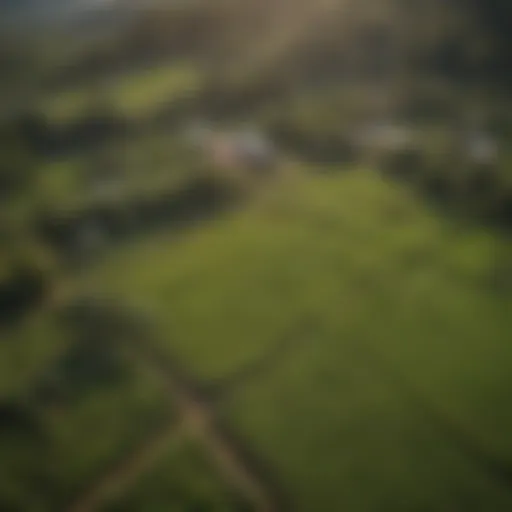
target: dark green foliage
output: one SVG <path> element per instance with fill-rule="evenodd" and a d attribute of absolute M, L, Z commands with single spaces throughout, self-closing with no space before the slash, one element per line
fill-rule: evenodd
<path fill-rule="evenodd" d="M 383 171 L 387 174 L 398 179 L 409 180 L 413 179 L 423 172 L 425 172 L 423 168 L 425 164 L 423 156 L 419 150 L 411 148 L 393 152 L 383 157 L 380 165 Z"/>
<path fill-rule="evenodd" d="M 52 136 L 52 132 L 46 117 L 36 110 L 26 110 L 25 112 L 21 113 L 16 121 L 17 128 L 21 138 L 26 142 L 26 144 L 30 151 L 36 154 L 45 154 L 51 150 L 53 141 Z"/>
<path fill-rule="evenodd" d="M 42 270 L 35 267 L 17 264 L 0 283 L 0 324 L 14 323 L 20 320 L 24 315 L 41 302 L 47 289 L 48 285 L 46 278 Z"/>
<path fill-rule="evenodd" d="M 65 152 L 81 150 L 81 151 L 96 147 L 107 140 L 123 135 L 126 131 L 127 127 L 124 119 L 115 112 L 109 109 L 99 108 L 95 110 L 88 110 L 84 116 L 57 131 L 55 136 L 56 140 L 55 144 L 58 151 Z"/>
<path fill-rule="evenodd" d="M 0 403 L 0 438 L 9 433 L 22 436 L 25 435 L 30 439 L 34 440 L 40 438 L 42 434 L 42 428 L 34 412 L 27 407 L 18 403 L 10 402 Z"/>
<path fill-rule="evenodd" d="M 0 127 L 0 199 L 4 200 L 13 195 L 26 190 L 34 176 L 35 163 L 25 142 L 17 129 L 11 125 Z"/>
<path fill-rule="evenodd" d="M 512 10 L 511 4 L 506 0 L 467 0 L 463 2 L 461 8 L 468 7 L 476 19 L 477 26 L 482 32 L 481 37 L 485 38 L 489 46 L 489 49 L 482 62 L 480 71 L 487 80 L 492 80 L 496 83 L 506 86 L 511 84 L 512 78 L 512 73 L 510 67 L 510 49 L 512 45 L 512 34 L 511 30 Z"/>
<path fill-rule="evenodd" d="M 77 340 L 54 366 L 48 369 L 46 376 L 38 383 L 34 392 L 34 397 L 41 403 L 47 405 L 61 405 L 75 403 L 83 399 L 85 395 L 96 389 L 117 384 L 127 375 L 114 346 L 113 347 L 109 339 L 97 333 L 96 337 Z"/>
<path fill-rule="evenodd" d="M 276 142 L 278 144 L 286 150 L 298 155 L 309 161 L 327 163 L 334 163 L 353 162 L 356 158 L 356 150 L 341 130 L 330 133 L 308 133 L 307 128 L 299 126 L 294 123 L 281 122 L 277 121 L 269 130 L 271 135 Z"/>
<path fill-rule="evenodd" d="M 64 256 L 79 256 L 84 249 L 83 238 L 89 228 L 96 230 L 105 240 L 105 244 L 118 237 L 132 233 L 140 229 L 148 229 L 162 225 L 179 230 L 191 223 L 210 218 L 236 202 L 238 198 L 235 186 L 222 178 L 204 174 L 197 176 L 178 188 L 173 186 L 168 189 L 156 191 L 150 196 L 120 198 L 116 203 L 104 203 L 93 204 L 81 210 L 69 212 L 41 212 L 37 220 L 35 229 L 41 239 L 52 246 Z"/>

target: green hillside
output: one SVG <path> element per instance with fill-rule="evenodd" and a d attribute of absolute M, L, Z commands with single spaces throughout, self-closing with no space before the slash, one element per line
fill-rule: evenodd
<path fill-rule="evenodd" d="M 164 235 L 118 250 L 84 278 L 89 286 L 151 318 L 161 349 L 208 389 L 220 390 L 222 417 L 276 473 L 277 478 L 302 510 L 347 509 L 357 511 L 375 510 L 383 503 L 392 509 L 467 510 L 507 510 L 511 502 L 505 469 L 512 460 L 509 432 L 512 425 L 507 409 L 512 352 L 507 343 L 512 302 L 500 295 L 493 285 L 497 251 L 506 249 L 497 235 L 451 223 L 419 205 L 408 192 L 384 182 L 371 171 L 339 169 L 336 175 L 295 177 L 258 200 L 249 210 L 194 232 L 179 243 Z"/>

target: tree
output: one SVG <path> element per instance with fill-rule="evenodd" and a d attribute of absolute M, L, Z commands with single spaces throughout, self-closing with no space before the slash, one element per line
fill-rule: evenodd
<path fill-rule="evenodd" d="M 5 198 L 27 190 L 31 183 L 34 176 L 34 160 L 28 147 L 21 135 L 10 127 L 0 128 L 0 198 Z"/>

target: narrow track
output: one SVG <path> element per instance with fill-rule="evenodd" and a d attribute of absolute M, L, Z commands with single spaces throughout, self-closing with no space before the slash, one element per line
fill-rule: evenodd
<path fill-rule="evenodd" d="M 145 340 L 133 340 L 132 348 L 160 375 L 168 390 L 172 395 L 185 431 L 205 449 L 217 471 L 234 491 L 240 495 L 258 512 L 276 512 L 284 509 L 280 494 L 273 483 L 269 482 L 240 445 L 234 442 L 219 420 L 215 408 L 196 386 L 184 377 L 168 357 L 160 352 L 155 346 Z"/>
<path fill-rule="evenodd" d="M 269 480 L 268 475 L 243 443 L 236 440 L 219 419 L 214 405 L 216 401 L 211 399 L 194 380 L 188 377 L 166 352 L 161 351 L 148 333 L 144 334 L 139 325 L 135 326 L 130 335 L 126 336 L 121 333 L 120 337 L 123 341 L 118 346 L 119 350 L 125 350 L 129 357 L 146 366 L 160 378 L 168 395 L 177 419 L 162 431 L 151 437 L 117 465 L 109 469 L 87 488 L 81 496 L 77 496 L 66 512 L 92 512 L 98 510 L 115 495 L 119 495 L 141 475 L 154 465 L 165 450 L 166 445 L 177 435 L 183 433 L 202 446 L 212 465 L 230 488 L 257 512 L 277 512 L 286 509 L 282 495 L 277 485 Z M 133 324 L 134 318 L 122 318 L 118 316 L 106 320 L 117 322 L 121 320 Z M 93 311 L 93 315 L 101 315 L 106 318 L 110 312 Z"/>
<path fill-rule="evenodd" d="M 119 495 L 137 480 L 139 476 L 152 467 L 163 453 L 168 445 L 183 429 L 183 424 L 173 422 L 139 446 L 119 463 L 105 472 L 68 508 L 68 512 L 91 512 L 97 510 L 104 504 L 114 497 Z"/>

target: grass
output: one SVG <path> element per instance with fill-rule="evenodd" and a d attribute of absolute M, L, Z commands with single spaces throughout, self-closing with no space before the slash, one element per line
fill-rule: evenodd
<path fill-rule="evenodd" d="M 173 405 L 160 380 L 149 370 L 138 363 L 125 359 L 120 350 L 114 357 L 115 367 L 109 369 L 109 379 L 102 377 L 100 355 L 93 356 L 100 369 L 86 369 L 91 363 L 75 359 L 74 335 L 49 313 L 42 313 L 21 327 L 12 329 L 4 335 L 1 345 L 1 392 L 2 404 L 11 404 L 23 412 L 22 420 L 3 415 L 0 424 L 0 505 L 3 510 L 32 510 L 51 511 L 59 509 L 110 466 L 126 455 L 136 444 L 173 417 Z M 9 427 L 14 420 L 15 429 Z"/>
<path fill-rule="evenodd" d="M 87 161 L 85 155 L 81 155 L 77 157 L 70 157 L 51 160 L 42 164 L 38 175 L 37 194 L 40 201 L 49 205 L 54 205 L 72 200 L 79 197 L 83 191 L 82 180 L 83 170 Z"/>
<path fill-rule="evenodd" d="M 492 286 L 496 254 L 504 245 L 497 235 L 448 222 L 419 205 L 408 193 L 383 182 L 369 171 L 302 178 L 274 192 L 247 211 L 197 231 L 177 245 L 174 239 L 163 236 L 125 248 L 88 274 L 90 284 L 142 310 L 154 320 L 163 344 L 201 380 L 214 381 L 234 376 L 231 399 L 226 402 L 225 414 L 250 441 L 258 453 L 273 464 L 285 485 L 303 510 L 344 509 L 366 511 L 382 508 L 408 510 L 509 510 L 512 496 L 459 439 L 452 427 L 490 457 L 501 456 L 512 461 L 511 420 L 508 404 L 512 350 L 507 342 L 512 325 L 510 295 L 499 294 Z M 266 370 L 246 381 L 242 370 L 266 355 L 288 336 L 301 342 L 284 357 L 270 362 Z"/>
<path fill-rule="evenodd" d="M 162 454 L 159 461 L 145 474 L 124 494 L 115 498 L 101 510 L 108 512 L 136 512 L 142 510 L 149 510 L 153 512 L 166 512 L 170 510 L 207 510 L 213 512 L 243 510 L 234 497 L 226 490 L 225 485 L 219 478 L 211 466 L 207 456 L 199 447 L 182 435 L 177 435 Z"/>
<path fill-rule="evenodd" d="M 199 75 L 197 70 L 188 65 L 175 65 L 147 71 L 129 80 L 122 81 L 116 90 L 116 106 L 129 117 L 137 117 L 143 114 L 154 110 L 163 104 L 176 98 L 193 94 L 199 82 Z"/>
<path fill-rule="evenodd" d="M 58 93 L 44 99 L 42 103 L 42 110 L 51 121 L 59 123 L 69 122 L 86 112 L 91 101 L 99 95 L 112 108 L 128 118 L 139 119 L 156 111 L 167 103 L 187 95 L 193 94 L 200 80 L 198 70 L 189 65 L 184 63 L 163 65 L 145 70 L 139 70 L 106 79 L 101 84 L 81 85 L 69 90 Z"/>
<path fill-rule="evenodd" d="M 134 135 L 110 144 L 108 151 L 99 149 L 95 152 L 80 153 L 74 156 L 49 159 L 41 165 L 36 188 L 31 196 L 25 201 L 27 210 L 37 205 L 54 212 L 76 212 L 98 204 L 116 206 L 123 206 L 134 200 L 141 198 L 150 198 L 163 192 L 176 189 L 193 174 L 194 162 L 193 157 L 182 142 L 170 139 L 167 133 L 158 131 L 147 134 Z"/>
<path fill-rule="evenodd" d="M 31 316 L 22 327 L 6 332 L 2 332 L 2 338 L 0 342 L 0 399 L 5 400 L 23 397 L 40 374 L 60 356 L 68 344 L 62 328 L 54 318 L 43 313 L 38 313 Z"/>
<path fill-rule="evenodd" d="M 237 389 L 226 405 L 226 414 L 260 457 L 273 467 L 281 484 L 292 497 L 293 510 L 349 510 L 358 512 L 380 510 L 433 510 L 440 511 L 487 510 L 509 510 L 512 500 L 507 486 L 495 481 L 472 460 L 435 424 L 424 410 L 384 376 L 344 339 L 345 332 L 331 325 L 325 327 L 309 340 L 309 344 L 276 368 L 271 369 L 264 378 Z"/>

